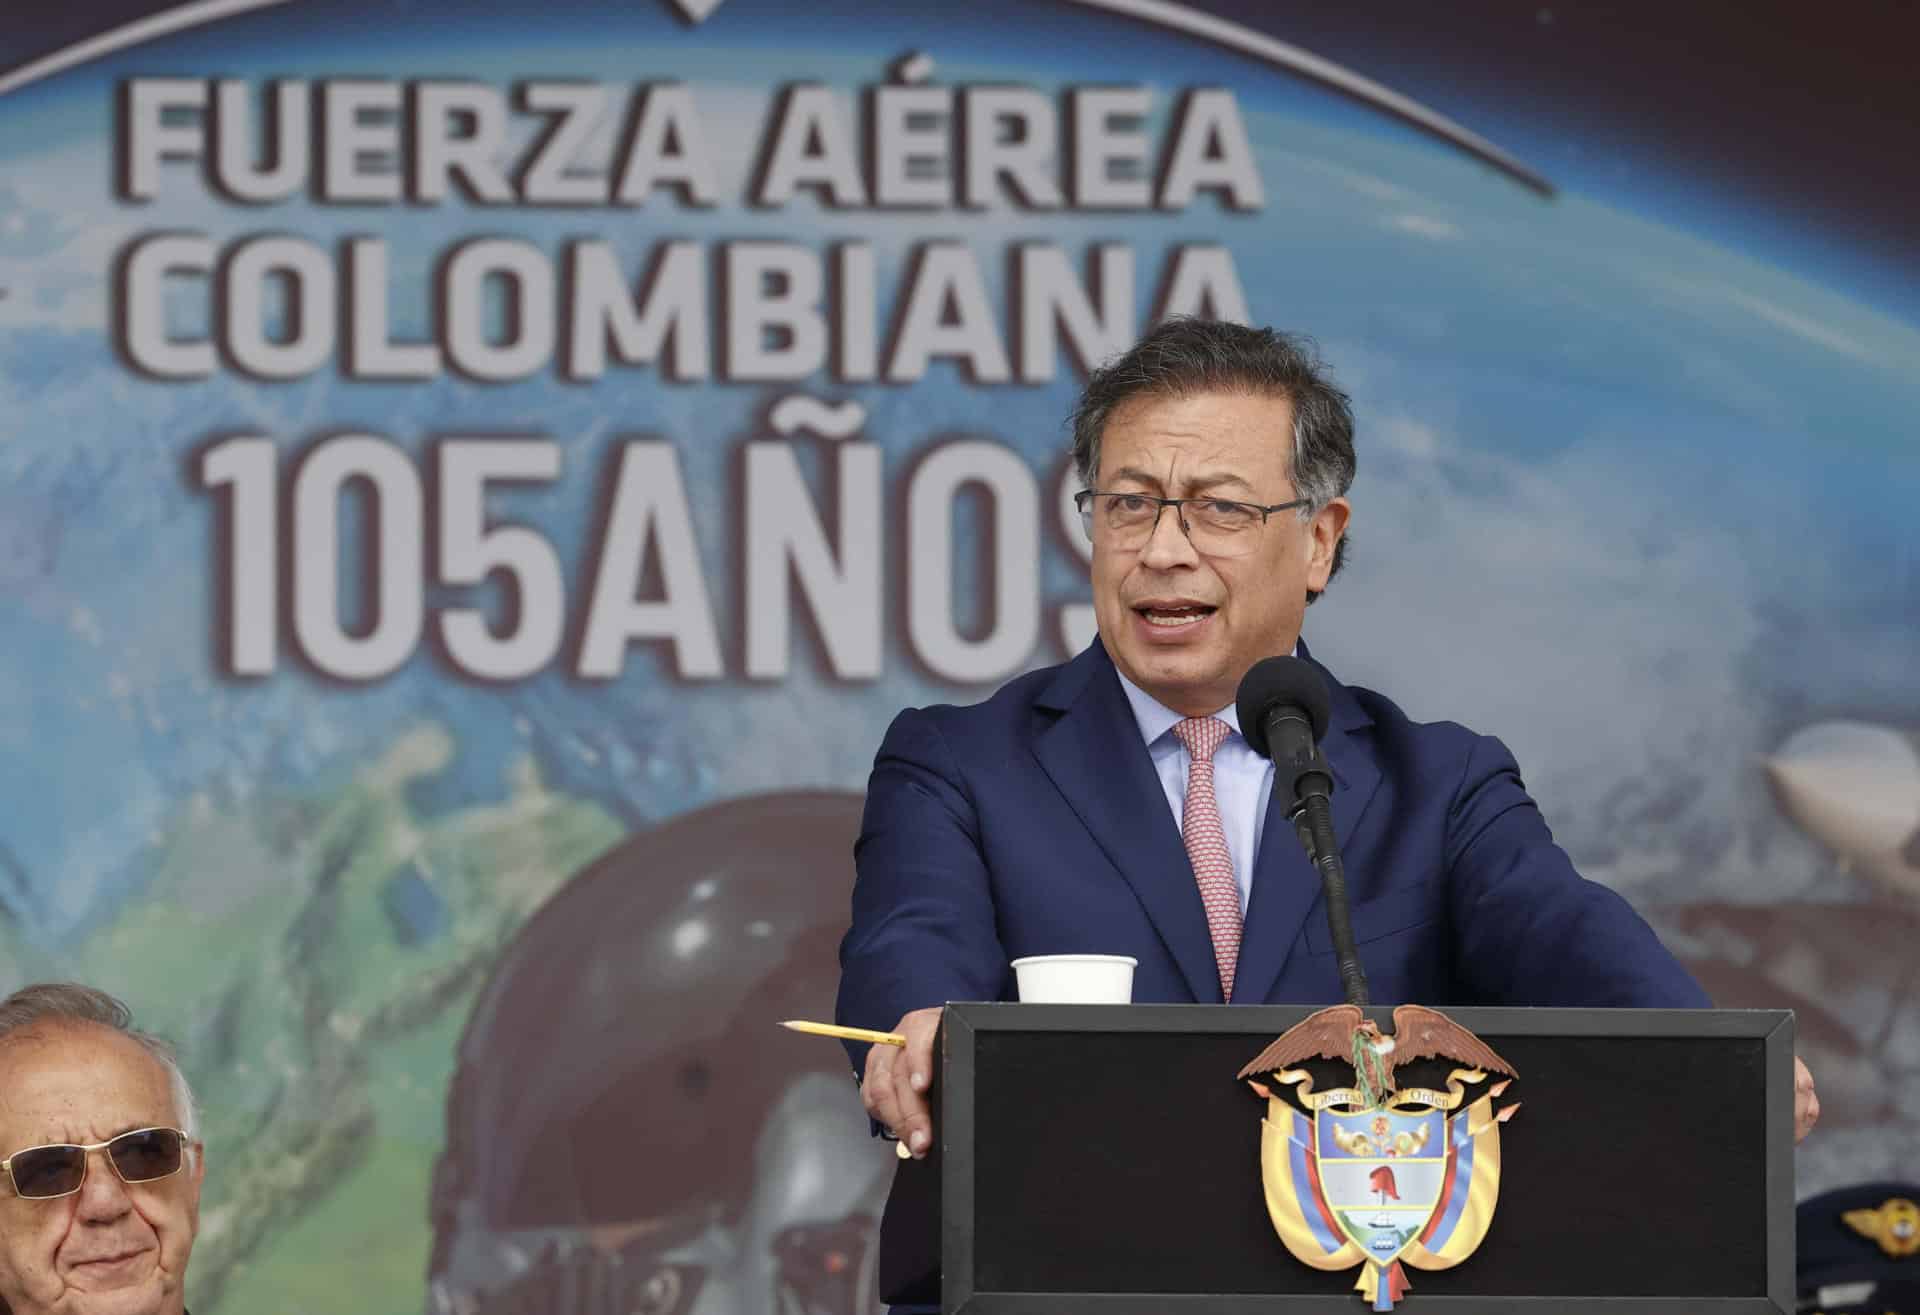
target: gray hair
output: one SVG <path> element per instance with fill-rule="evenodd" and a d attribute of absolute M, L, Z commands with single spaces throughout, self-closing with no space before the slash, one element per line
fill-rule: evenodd
<path fill-rule="evenodd" d="M 103 991 L 75 983 L 41 983 L 22 988 L 0 1002 L 0 1045 L 12 1036 L 58 1025 L 92 1025 L 102 1027 L 131 1039 L 154 1057 L 166 1069 L 181 1130 L 194 1140 L 199 1140 L 198 1113 L 192 1091 L 170 1045 L 161 1038 L 134 1028 L 130 1009 L 117 998 Z"/>
<path fill-rule="evenodd" d="M 1335 386 L 1311 338 L 1221 321 L 1176 316 L 1158 325 L 1130 349 L 1093 372 L 1072 415 L 1072 452 L 1081 483 L 1090 488 L 1098 468 L 1102 433 L 1116 408 L 1137 397 L 1184 397 L 1207 392 L 1230 392 L 1287 398 L 1294 414 L 1289 473 L 1298 495 L 1310 502 L 1300 515 L 1306 520 L 1350 488 L 1356 471 L 1351 407 L 1347 395 Z M 1336 547 L 1329 579 L 1344 565 L 1346 537 Z M 1319 594 L 1309 591 L 1308 603 Z"/>

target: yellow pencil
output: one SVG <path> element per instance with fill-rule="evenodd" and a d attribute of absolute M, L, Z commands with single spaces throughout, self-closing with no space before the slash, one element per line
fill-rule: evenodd
<path fill-rule="evenodd" d="M 804 1020 L 785 1020 L 781 1026 L 799 1032 L 842 1039 L 905 1047 L 906 1039 L 903 1035 Z M 895 1150 L 898 1157 L 903 1160 L 912 1159 L 912 1154 L 905 1142 L 895 1141 Z"/>
<path fill-rule="evenodd" d="M 783 1021 L 782 1026 L 798 1032 L 842 1039 L 905 1047 L 906 1038 L 901 1034 L 802 1020 Z"/>

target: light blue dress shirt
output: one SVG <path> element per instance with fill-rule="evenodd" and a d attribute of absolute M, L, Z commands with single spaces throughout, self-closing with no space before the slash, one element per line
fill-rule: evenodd
<path fill-rule="evenodd" d="M 1274 776 L 1272 761 L 1256 753 L 1241 735 L 1235 706 L 1231 704 L 1212 714 L 1227 723 L 1231 730 L 1214 755 L 1215 795 L 1239 893 L 1243 916 L 1248 902 Z M 1116 670 L 1178 826 L 1183 818 L 1190 754 L 1171 728 L 1185 718 L 1162 705 Z"/>

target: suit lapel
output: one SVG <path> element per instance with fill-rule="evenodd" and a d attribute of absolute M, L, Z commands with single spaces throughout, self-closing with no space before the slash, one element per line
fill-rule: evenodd
<path fill-rule="evenodd" d="M 1265 1003 L 1309 917 L 1325 918 L 1319 874 L 1308 861 L 1280 799 L 1269 800 L 1235 977 L 1234 1000 L 1243 1003 Z M 1352 853 L 1361 817 L 1381 778 L 1364 730 L 1372 720 L 1351 692 L 1315 661 L 1328 684 L 1331 705 L 1328 731 L 1321 745 L 1336 783 L 1331 802 L 1336 834 L 1343 856 Z M 1313 662 L 1302 642 L 1299 655 Z"/>
<path fill-rule="evenodd" d="M 1222 997 L 1208 927 L 1192 868 L 1164 792 L 1110 659 L 1097 641 L 1063 669 L 1036 700 L 1036 707 L 1055 718 L 1036 735 L 1034 752 L 1044 770 L 1134 892 L 1198 1002 L 1220 1004 Z"/>

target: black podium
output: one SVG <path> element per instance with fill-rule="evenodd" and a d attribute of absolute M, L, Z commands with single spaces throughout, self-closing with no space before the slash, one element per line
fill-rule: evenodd
<path fill-rule="evenodd" d="M 943 1311 L 956 1315 L 1220 1315 L 1368 1310 L 1353 1288 L 1356 1271 L 1320 1272 L 1287 1252 L 1266 1210 L 1260 1158 L 1263 1103 L 1235 1073 L 1311 1010 L 1271 1006 L 953 1004 L 944 1023 L 936 1156 L 900 1169 L 939 1200 Z M 1703 1315 L 1794 1311 L 1792 1015 L 1775 1011 L 1460 1009 L 1447 1013 L 1496 1049 L 1519 1072 L 1506 1097 L 1523 1105 L 1502 1129 L 1497 1211 L 1478 1250 L 1454 1269 L 1415 1272 L 1397 1310 L 1552 1315 Z M 1386 1024 L 1390 1007 L 1369 1012 Z"/>

